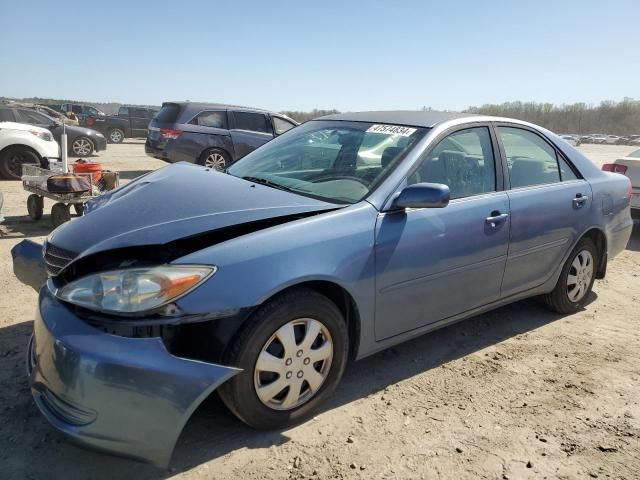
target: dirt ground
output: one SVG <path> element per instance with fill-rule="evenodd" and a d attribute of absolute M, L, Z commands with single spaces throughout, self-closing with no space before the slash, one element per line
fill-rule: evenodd
<path fill-rule="evenodd" d="M 610 263 L 606 280 L 596 282 L 588 307 L 575 315 L 562 317 L 548 312 L 533 301 L 524 301 L 466 321 L 380 353 L 349 366 L 337 394 L 315 419 L 288 431 L 254 432 L 235 419 L 216 398 L 209 399 L 194 415 L 181 435 L 169 470 L 78 448 L 57 434 L 36 409 L 29 392 L 24 363 L 26 345 L 31 329 L 37 293 L 17 281 L 11 271 L 10 248 L 26 237 L 41 242 L 51 229 L 48 216 L 35 223 L 26 216 L 26 195 L 19 182 L 0 182 L 5 198 L 5 223 L 0 225 L 0 479 L 126 479 L 175 478 L 186 479 L 337 478 L 454 478 L 640 478 L 640 223 L 636 227 L 626 251 Z M 139 140 L 112 146 L 96 157 L 110 168 L 120 170 L 125 180 L 147 170 L 161 167 L 164 163 L 147 158 Z M 632 147 L 586 145 L 580 148 L 598 165 L 632 151 Z"/>

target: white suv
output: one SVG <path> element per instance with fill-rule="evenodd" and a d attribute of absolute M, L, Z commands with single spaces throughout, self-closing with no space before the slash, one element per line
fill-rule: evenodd
<path fill-rule="evenodd" d="M 19 180 L 21 176 L 22 164 L 27 163 L 41 165 L 48 163 L 48 160 L 56 160 L 60 158 L 60 148 L 49 130 L 31 125 L 12 122 L 0 122 L 0 176 L 8 179 Z"/>

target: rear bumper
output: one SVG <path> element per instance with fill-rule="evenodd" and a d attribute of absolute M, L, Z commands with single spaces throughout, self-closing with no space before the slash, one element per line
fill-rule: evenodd
<path fill-rule="evenodd" d="M 148 138 L 145 144 L 145 153 L 149 156 L 161 160 L 171 163 L 175 162 L 169 158 L 168 152 L 163 149 L 156 148 L 150 145 Z"/>
<path fill-rule="evenodd" d="M 175 357 L 169 353 L 159 338 L 127 338 L 104 333 L 88 325 L 75 315 L 72 310 L 53 297 L 46 286 L 41 289 L 28 356 L 27 363 L 33 397 L 40 411 L 55 428 L 76 442 L 95 449 L 138 459 L 163 467 L 168 466 L 175 443 L 185 424 L 198 405 L 220 385 L 238 372 L 235 368 Z"/>

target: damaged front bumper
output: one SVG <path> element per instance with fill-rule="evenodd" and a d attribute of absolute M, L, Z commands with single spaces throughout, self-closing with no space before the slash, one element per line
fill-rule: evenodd
<path fill-rule="evenodd" d="M 40 291 L 33 336 L 29 346 L 27 363 L 33 397 L 40 410 L 54 427 L 80 444 L 104 451 L 147 461 L 161 467 L 167 467 L 177 439 L 192 413 L 217 387 L 240 371 L 234 368 L 177 357 L 169 353 L 160 338 L 127 338 L 104 333 L 88 325 L 68 307 L 53 296 L 45 285 Z"/>

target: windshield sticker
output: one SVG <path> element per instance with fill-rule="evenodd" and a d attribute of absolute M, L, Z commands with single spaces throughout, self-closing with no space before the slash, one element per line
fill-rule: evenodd
<path fill-rule="evenodd" d="M 418 129 L 402 126 L 397 125 L 379 124 L 375 124 L 368 128 L 365 132 L 397 135 L 407 137 L 414 133 Z"/>

